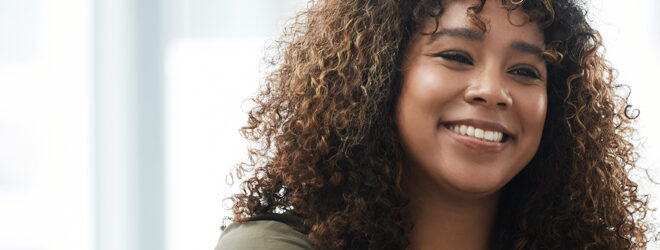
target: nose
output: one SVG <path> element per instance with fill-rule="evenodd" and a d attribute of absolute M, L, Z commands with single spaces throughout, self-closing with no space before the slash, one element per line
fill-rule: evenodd
<path fill-rule="evenodd" d="M 504 84 L 506 80 L 498 73 L 493 71 L 485 71 L 471 83 L 466 90 L 464 96 L 464 100 L 470 104 L 479 105 L 483 105 L 489 108 L 493 108 L 506 109 L 512 105 L 513 101 L 509 91 Z"/>

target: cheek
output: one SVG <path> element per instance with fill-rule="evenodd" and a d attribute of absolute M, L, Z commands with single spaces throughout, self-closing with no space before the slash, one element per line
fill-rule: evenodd
<path fill-rule="evenodd" d="M 520 99 L 521 115 L 524 125 L 526 132 L 536 136 L 536 140 L 540 141 L 541 134 L 543 129 L 547 108 L 547 95 L 545 90 L 541 91 L 541 90 L 530 93 L 526 93 L 525 98 Z"/>
<path fill-rule="evenodd" d="M 451 71 L 445 70 L 439 65 L 426 64 L 422 65 L 416 65 L 408 70 L 404 76 L 403 83 L 402 97 L 414 98 L 418 109 L 428 111 L 437 110 L 447 102 L 454 99 L 457 93 L 462 88 L 460 83 L 465 81 L 460 79 L 461 75 Z"/>
<path fill-rule="evenodd" d="M 445 72 L 438 65 L 420 64 L 410 66 L 404 73 L 403 78 L 402 88 L 397 105 L 397 120 L 399 131 L 407 145 L 409 151 L 415 152 L 427 149 L 435 142 L 434 137 L 428 135 L 435 133 L 437 129 L 437 123 L 448 106 L 448 102 L 454 98 L 456 82 Z M 431 153 L 423 153 L 428 155 Z"/>

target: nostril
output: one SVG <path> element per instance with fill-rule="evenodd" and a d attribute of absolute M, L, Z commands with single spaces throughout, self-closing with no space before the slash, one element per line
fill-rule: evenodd
<path fill-rule="evenodd" d="M 484 98 L 480 97 L 476 97 L 472 100 L 479 102 L 482 102 L 487 103 L 487 102 Z"/>

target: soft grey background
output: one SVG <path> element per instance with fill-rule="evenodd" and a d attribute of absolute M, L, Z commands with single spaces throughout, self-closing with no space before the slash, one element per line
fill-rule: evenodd
<path fill-rule="evenodd" d="M 227 171 L 246 156 L 246 144 L 237 131 L 245 121 L 248 107 L 243 101 L 254 94 L 263 75 L 260 65 L 265 46 L 279 35 L 286 20 L 306 4 L 304 0 L 114 0 L 0 0 L 0 223 L 0 249 L 212 249 L 216 242 L 223 217 L 230 213 L 223 209 L 222 199 L 234 192 L 225 182 Z M 660 20 L 654 13 L 660 12 L 660 3 L 650 0 L 624 1 L 594 0 L 589 14 L 604 37 L 607 56 L 619 73 L 619 81 L 632 87 L 631 102 L 642 113 L 635 125 L 639 130 L 637 141 L 641 158 L 639 164 L 659 180 L 660 144 L 660 119 L 655 108 L 660 107 L 658 71 L 660 64 Z M 660 187 L 646 181 L 644 172 L 632 173 L 642 185 L 640 192 L 650 194 L 652 207 L 660 207 Z M 651 216 L 655 224 L 659 221 L 657 212 Z M 651 249 L 660 249 L 656 243 Z"/>

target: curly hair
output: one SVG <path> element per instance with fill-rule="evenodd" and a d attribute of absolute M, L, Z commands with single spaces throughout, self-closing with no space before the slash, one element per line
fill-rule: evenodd
<path fill-rule="evenodd" d="M 309 231 L 308 238 L 313 245 L 351 249 L 404 249 L 410 244 L 406 236 L 413 226 L 408 209 L 409 199 L 401 186 L 404 167 L 404 151 L 395 118 L 396 103 L 401 89 L 400 63 L 407 44 L 426 19 L 440 17 L 443 7 L 439 0 L 316 0 L 293 19 L 267 59 L 269 71 L 250 111 L 247 125 L 241 129 L 242 135 L 253 143 L 249 150 L 249 160 L 239 165 L 230 176 L 242 179 L 241 192 L 232 196 L 234 221 L 242 222 L 257 214 L 287 211 L 301 216 Z M 530 163 L 503 188 L 492 240 L 494 249 L 643 249 L 648 242 L 645 218 L 648 210 L 647 199 L 637 193 L 637 184 L 627 176 L 638 158 L 631 141 L 634 130 L 630 124 L 635 117 L 625 96 L 618 95 L 613 69 L 603 57 L 601 37 L 587 22 L 584 5 L 573 0 L 501 0 L 507 10 L 521 9 L 542 28 L 547 49 L 544 53 L 548 70 L 548 108 L 540 147 Z M 485 0 L 468 9 L 468 14 L 478 28 L 487 29 L 488 24 L 478 17 Z"/>

